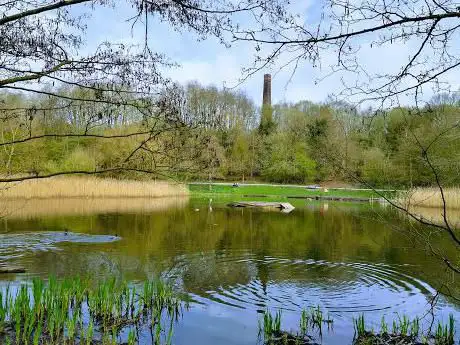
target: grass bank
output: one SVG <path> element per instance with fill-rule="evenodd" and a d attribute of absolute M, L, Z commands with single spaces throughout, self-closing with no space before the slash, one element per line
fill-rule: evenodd
<path fill-rule="evenodd" d="M 46 179 L 30 180 L 21 182 L 7 183 L 0 183 L 0 198 L 18 199 L 51 198 L 154 198 L 176 196 L 184 196 L 188 195 L 188 191 L 186 187 L 182 185 L 165 182 L 125 180 L 119 180 L 107 178 L 85 177 L 80 177 L 72 176 L 70 177 L 58 177 Z"/>
<path fill-rule="evenodd" d="M 236 187 L 226 184 L 197 184 L 191 183 L 189 189 L 192 195 L 209 195 L 236 196 L 269 197 L 292 198 L 314 198 L 318 197 L 323 198 L 347 198 L 364 199 L 379 198 L 380 196 L 372 190 L 356 189 L 309 189 L 304 186 L 263 185 L 254 185 L 246 184 Z M 395 192 L 385 192 L 390 196 Z"/>

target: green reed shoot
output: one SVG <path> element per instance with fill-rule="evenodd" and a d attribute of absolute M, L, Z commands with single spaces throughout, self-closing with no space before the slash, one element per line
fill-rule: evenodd
<path fill-rule="evenodd" d="M 414 338 L 418 337 L 420 330 L 419 318 L 416 317 L 412 322 L 411 325 L 411 334 L 410 334 L 412 338 Z"/>
<path fill-rule="evenodd" d="M 366 335 L 366 330 L 365 323 L 364 314 L 362 314 L 356 319 L 354 319 L 355 334 L 358 338 L 363 336 Z"/>
<path fill-rule="evenodd" d="M 39 345 L 39 342 L 42 335 L 42 323 L 40 322 L 39 321 L 38 326 L 35 330 L 33 338 L 33 345 Z"/>
<path fill-rule="evenodd" d="M 433 343 L 429 340 L 432 339 L 436 345 L 454 345 L 455 327 L 455 322 L 453 315 L 449 315 L 449 324 L 444 324 L 439 321 L 434 334 L 428 333 L 423 335 L 420 330 L 420 320 L 418 317 L 411 320 L 406 316 L 398 316 L 398 320 L 393 320 L 393 324 L 392 337 L 402 337 L 402 340 L 410 338 L 412 342 L 422 341 L 422 343 Z M 388 325 L 386 322 L 384 317 L 382 317 L 381 322 L 380 333 L 374 334 L 373 329 L 370 333 L 366 328 L 363 314 L 354 320 L 355 333 L 355 337 L 361 338 L 359 344 L 376 343 L 374 342 L 380 343 L 380 340 L 376 340 L 374 337 L 379 337 L 388 333 Z"/>
<path fill-rule="evenodd" d="M 407 316 L 405 315 L 403 315 L 403 317 L 398 316 L 399 324 L 399 331 L 401 335 L 405 336 L 407 335 L 409 330 L 410 322 Z"/>
<path fill-rule="evenodd" d="M 399 332 L 399 328 L 398 325 L 395 320 L 393 320 L 392 327 L 392 332 L 393 334 L 397 334 Z"/>
<path fill-rule="evenodd" d="M 282 317 L 281 310 L 278 310 L 275 315 L 275 316 L 272 315 L 269 310 L 266 310 L 263 316 L 263 327 L 259 322 L 259 334 L 263 331 L 264 339 L 268 341 L 270 339 L 275 335 L 279 334 L 281 331 L 281 319 Z"/>
<path fill-rule="evenodd" d="M 259 336 L 263 335 L 264 343 L 269 344 L 273 343 L 278 344 L 305 344 L 306 339 L 309 328 L 313 329 L 318 328 L 321 336 L 322 324 L 326 322 L 330 326 L 334 321 L 328 316 L 326 320 L 319 306 L 316 308 L 304 309 L 301 313 L 299 323 L 299 332 L 295 334 L 284 331 L 282 331 L 281 326 L 282 314 L 280 309 L 273 315 L 268 309 L 264 312 L 263 316 L 259 321 Z"/>
<path fill-rule="evenodd" d="M 381 330 L 382 334 L 388 334 L 388 326 L 385 320 L 385 318 L 386 317 L 382 316 L 381 323 Z"/>
<path fill-rule="evenodd" d="M 307 334 L 308 327 L 310 318 L 310 316 L 306 310 L 303 310 L 301 314 L 300 322 L 299 326 L 301 335 L 304 336 Z"/>
<path fill-rule="evenodd" d="M 134 345 L 136 341 L 136 336 L 134 330 L 130 330 L 128 336 L 128 345 Z"/>
<path fill-rule="evenodd" d="M 166 345 L 170 345 L 172 344 L 173 330 L 173 319 L 171 319 L 170 322 L 168 334 L 166 342 Z"/>
<path fill-rule="evenodd" d="M 448 325 L 444 325 L 440 322 L 439 322 L 434 336 L 436 344 L 439 345 L 450 345 L 454 344 L 454 339 L 455 331 L 454 327 L 455 323 L 454 317 L 451 313 L 449 316 L 449 323 Z"/>
<path fill-rule="evenodd" d="M 93 333 L 94 329 L 93 323 L 94 322 L 90 321 L 86 334 L 86 344 L 89 345 L 91 344 L 91 341 L 93 337 Z"/>

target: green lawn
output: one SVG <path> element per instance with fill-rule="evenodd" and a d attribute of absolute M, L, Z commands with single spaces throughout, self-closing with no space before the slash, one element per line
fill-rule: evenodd
<path fill-rule="evenodd" d="M 265 196 L 270 197 L 274 196 L 283 197 L 313 197 L 318 196 L 339 197 L 362 198 L 377 198 L 380 196 L 373 191 L 363 190 L 354 190 L 330 189 L 326 192 L 319 190 L 310 190 L 304 187 L 283 186 L 275 185 L 240 185 L 239 187 L 235 187 L 228 185 L 212 184 L 211 187 L 207 184 L 192 184 L 194 183 L 188 185 L 192 195 L 215 194 L 213 195 L 256 196 Z"/>

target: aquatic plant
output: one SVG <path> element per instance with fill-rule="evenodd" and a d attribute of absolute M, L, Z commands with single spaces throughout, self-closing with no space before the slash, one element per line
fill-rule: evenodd
<path fill-rule="evenodd" d="M 401 316 L 403 317 L 398 316 L 399 322 L 399 331 L 402 336 L 407 336 L 408 334 L 410 323 L 409 318 L 405 315 Z"/>
<path fill-rule="evenodd" d="M 450 314 L 449 317 L 449 323 L 448 325 L 444 325 L 439 321 L 434 335 L 435 343 L 438 345 L 449 345 L 454 344 L 454 337 L 455 331 L 454 326 L 455 322 L 454 318 L 452 314 Z"/>
<path fill-rule="evenodd" d="M 411 337 L 415 338 L 419 335 L 420 329 L 419 318 L 417 317 L 412 321 L 411 325 L 410 332 Z"/>
<path fill-rule="evenodd" d="M 275 316 L 272 315 L 269 310 L 264 311 L 263 320 L 263 327 L 259 321 L 259 335 L 263 329 L 263 331 L 264 339 L 268 339 L 272 338 L 273 335 L 276 335 L 280 333 L 281 329 L 281 310 L 278 310 L 275 315 Z"/>
<path fill-rule="evenodd" d="M 391 344 L 395 343 L 414 344 L 422 344 L 450 345 L 454 345 L 455 325 L 453 314 L 449 318 L 449 323 L 445 325 L 439 322 L 434 334 L 428 333 L 422 335 L 420 328 L 420 321 L 417 317 L 411 320 L 405 315 L 399 317 L 395 320 L 393 320 L 391 333 L 388 332 L 388 325 L 383 316 L 381 320 L 380 333 L 375 333 L 373 329 L 367 330 L 363 313 L 356 319 L 354 319 L 355 336 L 354 345 L 375 344 Z"/>
<path fill-rule="evenodd" d="M 130 330 L 128 336 L 128 345 L 134 345 L 136 341 L 136 336 L 134 330 Z"/>
<path fill-rule="evenodd" d="M 365 323 L 364 316 L 362 313 L 358 318 L 353 320 L 355 329 L 355 334 L 358 338 L 364 336 L 366 333 Z"/>
<path fill-rule="evenodd" d="M 92 286 L 89 280 L 77 278 L 60 280 L 51 277 L 46 284 L 42 280 L 34 279 L 31 285 L 24 282 L 13 295 L 8 287 L 0 293 L 0 343 L 44 345 L 42 344 L 79 344 L 94 345 L 96 338 L 101 339 L 97 343 L 117 345 L 120 333 L 125 327 L 130 329 L 127 340 L 129 344 L 135 344 L 136 338 L 132 331 L 148 325 L 156 327 L 156 343 L 171 343 L 174 323 L 182 312 L 187 303 L 165 282 L 158 280 L 146 282 L 142 290 L 137 293 L 135 287 L 129 287 L 127 283 L 111 279 Z"/>
<path fill-rule="evenodd" d="M 382 316 L 381 323 L 381 330 L 382 334 L 388 334 L 388 326 L 385 320 L 385 318 L 386 317 Z"/>
<path fill-rule="evenodd" d="M 301 312 L 299 324 L 299 333 L 294 333 L 281 330 L 282 316 L 280 309 L 273 316 L 268 309 L 265 311 L 261 320 L 259 320 L 259 336 L 263 334 L 264 343 L 269 344 L 281 345 L 288 344 L 299 345 L 310 344 L 312 337 L 308 335 L 308 330 L 319 330 L 320 336 L 322 333 L 322 324 L 326 323 L 330 326 L 334 321 L 328 316 L 326 320 L 322 311 L 319 306 L 316 308 L 305 309 Z"/>
<path fill-rule="evenodd" d="M 310 317 L 307 311 L 305 310 L 303 310 L 301 314 L 301 316 L 299 326 L 301 335 L 305 336 L 307 333 Z"/>
<path fill-rule="evenodd" d="M 320 332 L 322 331 L 323 315 L 323 314 L 319 306 L 316 307 L 318 308 L 312 308 L 311 313 L 311 317 L 313 324 L 317 325 L 320 330 Z"/>

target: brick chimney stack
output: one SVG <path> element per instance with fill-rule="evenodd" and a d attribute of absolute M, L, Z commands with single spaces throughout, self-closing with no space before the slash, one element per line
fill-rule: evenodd
<path fill-rule="evenodd" d="M 266 106 L 271 106 L 271 74 L 265 74 L 264 77 L 263 99 L 263 105 Z"/>

